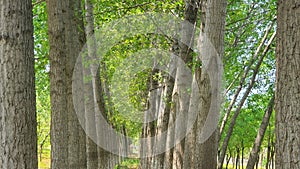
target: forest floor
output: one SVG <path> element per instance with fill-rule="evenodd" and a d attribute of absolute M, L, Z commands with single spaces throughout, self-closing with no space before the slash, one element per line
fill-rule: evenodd
<path fill-rule="evenodd" d="M 124 161 L 119 166 L 118 168 L 116 165 L 115 169 L 138 169 L 139 160 L 137 159 L 128 159 Z M 50 169 L 50 161 L 51 163 L 50 154 L 49 152 L 44 152 L 42 155 L 42 160 L 39 159 L 39 164 L 38 169 Z M 228 169 L 234 169 L 235 167 L 234 168 L 233 164 L 229 164 L 228 167 Z M 227 168 L 224 165 L 223 169 Z M 263 169 L 260 167 L 258 167 L 258 169 Z M 246 166 L 242 167 L 245 168 L 246 168 Z M 241 166 L 240 169 L 242 168 Z"/>
<path fill-rule="evenodd" d="M 44 149 L 42 154 L 41 155 L 39 151 L 38 154 L 39 152 L 38 165 L 38 169 L 50 169 L 50 165 L 51 161 L 50 155 L 51 151 L 50 153 L 50 147 L 48 147 Z M 42 159 L 40 158 L 41 156 L 42 158 Z"/>
<path fill-rule="evenodd" d="M 41 159 L 43 160 L 39 160 L 38 167 L 38 169 L 50 169 L 50 165 L 51 159 L 49 158 L 44 157 L 44 158 Z"/>

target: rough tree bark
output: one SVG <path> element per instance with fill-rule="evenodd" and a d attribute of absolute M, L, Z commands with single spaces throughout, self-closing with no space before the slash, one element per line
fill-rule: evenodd
<path fill-rule="evenodd" d="M 94 91 L 93 76 L 94 67 L 92 67 L 95 63 L 90 62 L 96 57 L 95 50 L 95 46 L 94 31 L 93 8 L 92 4 L 89 0 L 85 0 L 86 20 L 87 23 L 85 27 L 85 31 L 87 38 L 87 55 L 83 56 L 84 59 L 83 64 L 83 74 L 85 102 L 85 124 L 87 135 L 86 140 L 87 162 L 87 168 L 90 169 L 98 168 L 100 164 L 97 164 L 101 161 L 98 161 L 97 140 L 95 140 L 97 133 L 95 119 L 95 107 L 96 105 L 94 99 L 95 99 L 94 95 Z M 90 137 L 93 136 L 94 140 Z"/>
<path fill-rule="evenodd" d="M 68 168 L 68 114 L 66 111 L 67 103 L 66 90 L 67 92 L 66 60 L 67 55 L 65 37 L 66 39 L 66 32 L 65 25 L 66 23 L 67 9 L 69 1 L 50 0 L 47 1 L 48 21 L 48 29 L 50 49 L 49 55 L 50 63 L 50 86 L 51 108 L 51 168 L 54 169 Z"/>
<path fill-rule="evenodd" d="M 172 93 L 174 86 L 174 78 L 169 75 L 164 79 L 163 85 L 163 88 L 161 92 L 161 98 L 166 98 L 164 99 L 160 99 L 160 102 L 158 110 L 158 116 L 157 129 L 155 135 L 160 135 L 164 132 L 166 132 L 168 128 L 170 112 L 172 99 Z M 163 153 L 158 155 L 154 157 L 154 168 L 161 169 L 164 167 L 164 162 L 166 154 L 165 152 Z M 155 144 L 160 144 L 164 145 L 161 147 L 166 147 L 167 145 L 167 138 L 168 136 L 164 137 L 158 137 Z M 172 61 L 170 61 L 169 66 L 169 71 L 171 75 L 175 72 L 171 72 L 175 69 L 173 63 L 172 65 Z"/>
<path fill-rule="evenodd" d="M 178 100 L 177 95 L 173 95 L 175 80 L 173 80 L 171 76 L 169 77 L 168 78 L 167 89 L 165 89 L 169 97 L 167 100 L 169 105 L 170 106 L 166 106 L 164 110 L 165 116 L 168 116 L 168 122 L 166 121 L 167 124 L 164 124 L 166 128 L 166 129 L 171 127 L 173 124 L 174 126 L 175 116 L 178 104 Z M 173 149 L 174 139 L 174 130 L 167 130 L 166 147 L 172 147 L 164 153 L 164 169 L 172 169 L 173 155 L 174 147 Z M 169 65 L 170 69 L 170 73 L 175 74 L 176 76 L 176 72 L 177 58 L 173 59 L 175 60 L 171 60 Z M 179 55 L 179 47 L 178 40 L 176 39 L 175 38 L 172 47 L 172 52 L 177 56 Z"/>
<path fill-rule="evenodd" d="M 203 128 L 211 106 L 212 97 L 211 89 L 210 78 L 215 78 L 209 76 L 207 71 L 201 70 L 197 82 L 199 86 L 200 98 L 200 110 L 197 121 L 196 138 L 195 159 L 195 164 L 194 168 L 200 169 L 204 169 L 208 168 L 213 169 L 217 167 L 217 150 L 218 146 L 217 141 L 217 130 L 214 131 L 204 143 L 200 143 L 198 139 L 203 137 L 201 136 L 206 133 L 201 134 Z M 206 45 L 200 43 L 211 43 L 215 49 L 217 53 L 219 58 L 222 60 L 224 53 L 224 42 L 225 22 L 226 14 L 227 0 L 207 0 L 208 1 L 202 1 L 203 6 L 206 2 L 206 6 L 205 9 L 202 9 L 205 14 L 203 18 L 204 22 L 200 31 L 199 39 L 205 39 L 206 36 L 209 41 L 199 41 L 201 47 Z M 216 57 L 214 53 L 208 52 L 212 54 L 211 56 L 203 56 L 203 59 L 212 58 Z M 201 49 L 209 51 L 214 49 Z"/>
<path fill-rule="evenodd" d="M 180 133 L 185 133 L 186 131 L 188 115 L 190 102 L 190 95 L 187 90 L 191 88 L 192 79 L 185 70 L 184 66 L 180 65 L 181 63 L 177 61 L 177 70 L 175 80 L 175 85 L 173 93 L 178 95 L 178 103 L 176 112 L 176 116 L 179 116 L 179 114 L 182 114 L 182 118 L 178 119 L 178 123 L 175 123 L 175 139 L 174 141 L 179 143 L 174 146 L 173 159 L 173 165 L 172 163 L 174 169 L 179 169 L 183 168 L 184 155 L 185 147 L 185 138 L 178 142 L 178 140 Z M 192 0 L 190 1 L 185 1 L 186 7 L 185 6 L 184 21 L 181 27 L 181 38 L 179 42 L 179 56 L 189 68 L 192 71 L 191 64 L 193 60 L 191 45 L 193 46 L 195 30 L 197 18 L 199 2 L 198 0 Z"/>
<path fill-rule="evenodd" d="M 30 0 L 8 0 L 6 1 L 0 1 L 0 75 L 1 79 L 0 86 L 0 168 L 7 169 L 17 169 L 21 168 L 28 169 L 37 169 L 38 165 L 37 156 L 36 109 L 35 102 L 35 90 L 33 40 L 32 1 Z"/>
<path fill-rule="evenodd" d="M 81 10 L 81 1 L 75 0 L 69 0 L 67 12 L 66 31 L 66 45 L 67 55 L 66 72 L 67 84 L 66 82 L 67 88 L 67 101 L 68 123 L 68 154 L 69 168 L 76 169 L 81 169 L 86 168 L 86 156 L 85 143 L 85 139 L 80 139 L 85 136 L 85 134 L 80 125 L 78 119 L 77 115 L 74 109 L 72 87 L 72 80 L 73 72 L 76 60 L 83 46 L 85 41 L 83 28 L 83 20 Z"/>
<path fill-rule="evenodd" d="M 107 120 L 107 112 L 104 98 L 105 92 L 103 85 L 100 78 L 100 70 L 97 65 L 98 61 L 97 63 L 92 62 L 89 66 L 92 80 L 91 79 L 92 85 L 92 91 L 88 92 L 92 92 L 94 99 L 94 106 L 99 108 L 101 115 Z M 87 38 L 87 42 L 88 56 L 91 60 L 96 62 L 98 60 L 94 60 L 97 58 L 96 53 L 97 50 L 96 45 L 96 41 L 94 33 L 94 26 L 93 7 L 93 3 L 89 0 L 85 0 L 86 18 L 86 27 L 85 27 Z M 101 169 L 113 168 L 115 163 L 116 156 L 107 151 L 102 147 L 98 143 L 97 147 L 98 168 Z M 100 127 L 105 124 L 100 124 L 97 119 L 100 115 L 96 114 L 96 109 L 94 109 L 94 119 L 96 119 L 96 123 L 95 125 L 96 129 L 97 143 L 103 142 L 103 137 L 107 137 L 110 138 L 110 135 L 106 135 L 109 131 L 103 131 L 107 129 Z M 111 143 L 105 141 L 106 146 Z M 110 141 L 115 141 L 114 139 Z M 92 118 L 91 120 L 95 121 Z M 112 148 L 114 147 L 109 146 Z M 94 143 L 89 143 L 92 144 Z"/>
<path fill-rule="evenodd" d="M 84 135 L 83 131 L 79 124 L 78 118 L 74 109 L 72 87 L 72 79 L 75 62 L 78 55 L 84 42 L 84 32 L 82 31 L 83 21 L 80 12 L 81 5 L 80 1 L 72 0 L 61 1 L 49 0 L 47 4 L 48 17 L 50 49 L 50 74 L 51 116 L 51 160 L 52 158 L 51 168 L 86 168 L 85 142 L 82 138 Z"/>
<path fill-rule="evenodd" d="M 276 80 L 276 97 L 275 101 L 276 123 L 276 164 L 276 168 L 285 169 L 300 169 L 300 111 L 300 59 L 300 7 L 300 2 L 293 0 L 278 0 L 277 32 L 278 34 L 277 38 L 276 59 L 277 67 Z"/>

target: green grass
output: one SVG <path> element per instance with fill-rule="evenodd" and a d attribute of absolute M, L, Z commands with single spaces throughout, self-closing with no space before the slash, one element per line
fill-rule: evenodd
<path fill-rule="evenodd" d="M 42 158 L 41 160 L 39 155 L 38 160 L 38 169 L 50 169 L 50 165 L 51 161 L 50 156 L 50 149 L 44 149 L 42 154 Z"/>
<path fill-rule="evenodd" d="M 139 164 L 139 159 L 125 159 L 121 164 L 116 166 L 115 169 L 137 169 Z"/>
<path fill-rule="evenodd" d="M 234 168 L 232 164 L 229 164 L 228 167 L 228 169 L 235 169 L 235 166 Z M 223 165 L 223 169 L 226 169 L 226 165 Z M 246 169 L 246 165 L 245 166 L 244 164 L 243 169 Z M 264 168 L 261 168 L 259 165 L 258 169 L 262 169 Z M 255 166 L 254 168 L 256 168 Z M 241 166 L 241 168 L 242 168 L 242 167 Z"/>

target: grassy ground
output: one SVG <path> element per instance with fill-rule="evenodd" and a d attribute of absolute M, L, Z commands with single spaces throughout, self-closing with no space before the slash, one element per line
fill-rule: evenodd
<path fill-rule="evenodd" d="M 38 169 L 50 169 L 50 161 L 51 163 L 50 154 L 50 149 L 46 149 L 43 151 L 42 158 L 41 160 L 39 155 L 39 159 L 38 164 Z"/>
<path fill-rule="evenodd" d="M 229 164 L 228 167 L 228 169 L 236 169 L 232 167 L 234 166 L 231 164 Z M 246 169 L 246 166 L 242 167 L 244 168 L 240 167 L 242 169 Z M 223 168 L 223 169 L 227 169 L 225 167 L 225 164 Z M 264 168 L 258 167 L 258 169 L 262 169 Z M 255 167 L 254 166 L 254 168 L 255 168 Z"/>
<path fill-rule="evenodd" d="M 138 159 L 127 159 L 125 160 L 119 165 L 114 168 L 116 169 L 138 169 L 139 161 Z M 44 154 L 43 152 L 42 160 L 39 159 L 39 169 L 50 169 L 50 165 L 51 159 L 50 161 L 50 156 L 49 152 L 45 152 Z M 232 164 L 229 164 L 228 167 L 228 169 L 235 169 Z M 247 167 L 245 166 L 242 168 L 244 169 Z M 260 166 L 258 169 L 262 169 Z M 222 168 L 225 169 L 225 166 Z"/>
<path fill-rule="evenodd" d="M 39 164 L 38 168 L 41 169 L 50 169 L 50 160 L 51 162 L 50 158 L 43 158 L 40 162 L 39 160 Z"/>
<path fill-rule="evenodd" d="M 137 159 L 127 159 L 125 160 L 121 163 L 122 164 L 116 166 L 115 169 L 137 169 L 139 164 L 139 160 Z"/>

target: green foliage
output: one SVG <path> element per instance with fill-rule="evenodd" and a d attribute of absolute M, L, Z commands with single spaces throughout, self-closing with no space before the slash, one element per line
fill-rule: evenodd
<path fill-rule="evenodd" d="M 253 56 L 256 49 L 260 43 L 267 27 L 272 24 L 276 15 L 276 1 L 272 0 L 257 1 L 253 0 L 239 0 L 237 1 L 230 1 L 227 9 L 227 13 L 225 41 L 224 71 L 225 75 L 225 88 L 228 88 L 231 83 L 233 83 L 226 96 L 224 107 L 226 109 L 238 86 L 242 75 L 244 72 L 246 66 L 248 66 Z M 262 64 L 254 86 L 242 109 L 241 113 L 238 118 L 228 148 L 232 150 L 244 147 L 247 154 L 248 154 L 252 147 L 265 110 L 271 97 L 272 90 L 274 90 L 275 74 L 275 53 L 274 46 L 273 44 L 270 51 L 269 51 Z M 234 107 L 236 107 L 245 91 L 245 89 L 249 84 L 250 78 L 252 77 L 254 68 L 257 63 L 256 59 L 254 64 L 243 85 L 243 89 Z M 264 138 L 263 147 L 265 147 L 269 136 L 273 138 L 274 120 L 274 113 L 270 120 L 270 132 L 267 131 Z M 221 143 L 222 143 L 230 121 L 235 109 L 234 108 L 227 124 L 224 134 L 221 139 Z M 274 31 L 275 26 L 268 36 L 268 40 Z M 222 113 L 221 119 L 225 112 L 224 110 Z M 260 56 L 262 49 L 259 54 Z"/>
<path fill-rule="evenodd" d="M 226 24 L 224 67 L 224 87 L 227 88 L 233 82 L 234 82 L 225 98 L 224 108 L 228 107 L 230 100 L 239 84 L 240 79 L 245 67 L 249 65 L 254 53 L 260 42 L 266 28 L 270 25 L 276 14 L 276 0 L 265 0 L 261 1 L 253 0 L 229 0 Z M 273 44 L 271 51 L 267 55 L 261 67 L 254 87 L 237 121 L 232 138 L 229 144 L 229 149 L 234 150 L 242 147 L 246 148 L 245 153 L 248 153 L 253 143 L 263 115 L 272 92 L 275 79 L 275 53 Z M 50 143 L 48 134 L 50 130 L 50 99 L 49 62 L 48 58 L 49 46 L 48 42 L 46 6 L 45 2 L 36 3 L 40 1 L 34 0 L 34 15 L 35 61 L 37 104 L 38 134 L 38 144 L 44 143 L 45 148 L 49 147 Z M 183 0 L 178 1 L 168 0 L 163 1 L 153 0 L 137 0 L 133 1 L 129 0 L 118 1 L 104 0 L 94 0 L 94 14 L 96 29 L 100 29 L 105 25 L 112 21 L 128 15 L 133 15 L 142 14 L 146 12 L 160 12 L 169 13 L 182 18 L 184 13 L 184 6 L 185 4 Z M 130 37 L 125 37 L 111 48 L 104 56 L 101 62 L 101 67 L 105 67 L 100 74 L 103 82 L 110 86 L 115 73 L 120 65 L 128 58 L 143 49 L 159 48 L 168 51 L 172 44 L 171 40 L 162 35 L 146 34 L 141 34 Z M 152 75 L 152 69 L 144 69 L 131 76 L 128 71 L 123 71 L 124 75 L 119 80 L 128 80 L 130 83 L 128 91 L 124 92 L 129 98 L 129 102 L 137 112 L 147 108 L 147 103 L 149 87 L 149 79 L 157 80 L 160 84 L 164 75 L 159 73 Z M 110 122 L 119 132 L 124 125 L 129 136 L 134 139 L 140 136 L 141 132 L 142 124 L 128 120 L 124 116 L 116 107 L 121 106 L 114 103 L 108 110 L 108 118 Z M 267 145 L 267 138 L 274 138 L 274 113 L 271 118 L 269 127 L 264 139 L 263 146 Z M 128 166 L 138 164 L 138 160 L 132 159 L 123 161 L 122 165 Z M 192 68 L 201 67 L 201 62 L 194 60 Z M 253 69 L 246 79 L 244 86 L 248 86 L 249 80 L 253 73 Z M 110 105 L 109 97 L 105 95 L 106 105 Z M 136 112 L 129 112 L 129 115 L 134 116 Z M 229 128 L 227 124 L 225 131 Z M 221 141 L 225 138 L 223 134 Z M 270 37 L 274 30 L 268 36 Z M 120 89 L 113 89 L 117 91 Z"/>
<path fill-rule="evenodd" d="M 139 163 L 139 159 L 124 159 L 126 160 L 122 161 L 122 163 L 114 167 L 116 168 L 113 169 L 125 169 L 134 168 L 138 168 Z"/>
<path fill-rule="evenodd" d="M 117 80 L 118 84 L 114 84 L 113 89 L 112 97 L 117 93 L 116 99 L 126 99 L 128 96 L 129 100 L 127 101 L 121 101 L 122 102 L 130 103 L 128 105 L 118 104 L 120 101 L 114 103 L 113 101 L 114 111 L 108 114 L 112 114 L 109 118 L 116 128 L 120 131 L 123 124 L 125 124 L 129 136 L 133 138 L 140 137 L 142 124 L 137 122 L 132 121 L 127 117 L 137 117 L 137 113 L 138 111 L 142 112 L 147 109 L 148 93 L 150 88 L 149 87 L 150 78 L 160 81 L 161 79 L 161 74 L 154 74 L 152 77 L 152 70 L 148 68 L 134 72 L 129 72 L 138 67 L 144 67 L 137 62 L 130 63 L 127 67 L 128 58 L 133 57 L 139 57 L 134 55 L 142 50 L 147 49 L 157 48 L 161 49 L 166 50 L 170 47 L 171 43 L 168 38 L 161 35 L 149 34 L 142 34 L 131 37 L 126 38 L 119 42 L 108 51 L 103 58 L 101 64 L 106 66 L 106 70 L 99 74 L 107 74 L 107 79 L 103 79 L 110 87 L 111 85 L 112 78 L 116 78 L 117 75 Z M 123 86 L 125 82 L 129 82 L 129 86 L 125 91 Z M 117 69 L 120 74 L 116 75 Z M 125 65 L 126 67 L 121 69 L 121 67 Z M 139 117 L 143 116 L 140 113 Z M 142 121 L 144 119 L 138 119 Z M 122 112 L 118 111 L 121 110 Z"/>
<path fill-rule="evenodd" d="M 34 15 L 33 19 L 34 25 L 34 39 L 35 69 L 36 96 L 37 121 L 37 126 L 39 153 L 42 145 L 44 149 L 49 149 L 50 143 L 50 138 L 49 134 L 50 130 L 50 117 L 51 119 L 50 112 L 50 90 L 49 67 L 49 61 L 48 56 L 49 48 L 47 26 L 46 3 L 42 2 L 34 5 L 33 11 Z M 34 1 L 33 4 L 34 4 L 38 1 Z"/>

